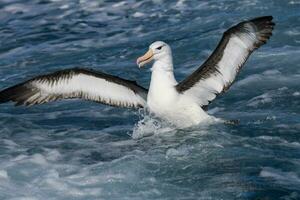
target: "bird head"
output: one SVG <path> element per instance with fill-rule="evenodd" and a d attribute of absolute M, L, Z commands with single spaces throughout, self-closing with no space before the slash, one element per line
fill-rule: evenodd
<path fill-rule="evenodd" d="M 161 61 L 165 60 L 169 60 L 171 57 L 171 49 L 169 45 L 164 42 L 160 41 L 156 41 L 149 46 L 149 50 L 142 56 L 138 58 L 136 62 L 139 67 L 140 68 L 144 66 L 146 64 L 152 61 L 152 60 L 157 61 L 161 60 Z"/>

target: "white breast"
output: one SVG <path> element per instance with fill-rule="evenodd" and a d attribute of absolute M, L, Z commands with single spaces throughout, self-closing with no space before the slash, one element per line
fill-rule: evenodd
<path fill-rule="evenodd" d="M 178 99 L 178 94 L 175 88 L 175 86 L 177 83 L 174 77 L 173 72 L 168 72 L 161 70 L 157 69 L 152 71 L 151 81 L 147 98 L 147 104 L 151 112 L 158 114 L 161 112 L 165 112 L 172 109 L 172 108 L 176 103 Z"/>
<path fill-rule="evenodd" d="M 147 99 L 147 105 L 151 113 L 172 123 L 180 127 L 185 127 L 197 124 L 209 117 L 193 99 L 186 96 L 178 93 L 175 87 L 177 83 L 175 79 L 172 71 L 170 72 L 162 71 L 158 70 L 154 70 L 152 73 L 151 81 Z"/>

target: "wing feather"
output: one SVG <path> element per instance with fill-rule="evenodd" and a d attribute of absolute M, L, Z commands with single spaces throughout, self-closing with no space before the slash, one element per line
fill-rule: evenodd
<path fill-rule="evenodd" d="M 273 16 L 265 16 L 242 22 L 232 27 L 226 31 L 217 47 L 208 59 L 194 72 L 176 86 L 177 91 L 183 94 L 195 99 L 204 109 L 211 101 L 215 99 L 217 95 L 228 90 L 231 85 L 234 81 L 241 68 L 253 51 L 266 43 L 269 38 L 271 37 L 273 28 L 275 24 L 272 22 Z"/>
<path fill-rule="evenodd" d="M 6 89 L 0 92 L 0 103 L 11 101 L 16 102 L 16 105 L 26 105 L 26 106 L 45 103 L 62 99 L 78 98 L 97 102 L 113 106 L 135 108 L 140 107 L 144 107 L 146 102 L 147 90 L 136 83 L 136 82 L 103 73 L 85 69 L 75 68 L 55 72 L 51 74 L 39 76 L 22 83 Z"/>

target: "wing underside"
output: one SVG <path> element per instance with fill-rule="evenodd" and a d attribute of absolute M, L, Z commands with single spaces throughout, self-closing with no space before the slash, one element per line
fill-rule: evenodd
<path fill-rule="evenodd" d="M 204 109 L 211 101 L 215 99 L 217 95 L 228 90 L 242 67 L 252 52 L 267 42 L 267 40 L 271 37 L 273 28 L 275 24 L 272 21 L 272 16 L 265 16 L 242 22 L 226 31 L 217 47 L 208 59 L 194 72 L 176 86 L 177 91 L 183 94 L 195 99 Z"/>
<path fill-rule="evenodd" d="M 101 103 L 113 106 L 133 108 L 144 107 L 146 102 L 147 90 L 134 82 L 100 72 L 85 69 L 75 68 L 73 69 L 63 70 L 51 74 L 39 76 L 22 83 L 6 89 L 0 92 L 0 103 L 11 101 L 15 102 L 18 105 L 26 105 L 26 106 L 45 103 L 62 99 L 77 98 Z"/>

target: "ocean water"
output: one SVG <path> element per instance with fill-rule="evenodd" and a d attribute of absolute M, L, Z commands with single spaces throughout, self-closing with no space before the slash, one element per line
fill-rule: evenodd
<path fill-rule="evenodd" d="M 12 103 L 0 104 L 0 199 L 23 200 L 51 199 L 55 200 L 134 199 L 194 199 L 213 200 L 217 199 L 290 200 L 300 199 L 300 0 L 221 0 L 199 1 L 179 0 L 175 1 L 151 0 L 108 1 L 97 0 L 0 0 L 0 88 L 8 87 L 37 75 L 77 66 L 91 68 L 134 80 L 145 87 L 149 86 L 150 68 L 139 70 L 135 63 L 136 58 L 144 53 L 153 41 L 162 40 L 170 44 L 173 50 L 176 78 L 181 80 L 203 62 L 216 46 L 223 32 L 232 25 L 244 20 L 263 15 L 273 15 L 276 26 L 271 40 L 250 57 L 231 89 L 211 104 L 208 111 L 219 118 L 239 120 L 237 125 L 218 124 L 178 130 L 168 126 L 140 111 L 115 108 L 79 100 L 68 100 L 30 107 L 14 107 Z"/>

